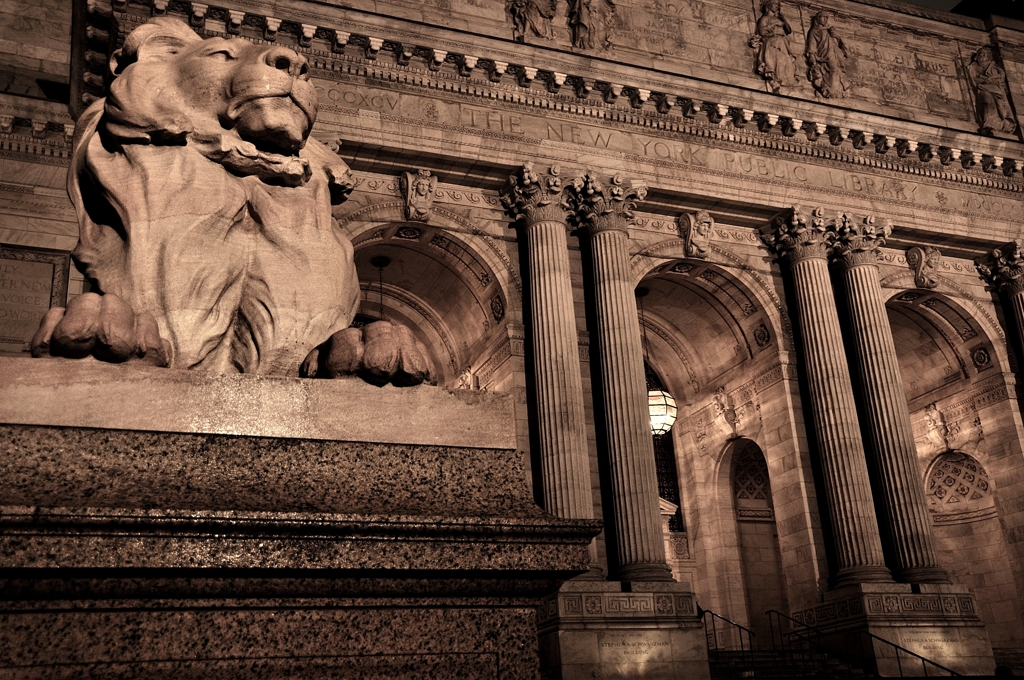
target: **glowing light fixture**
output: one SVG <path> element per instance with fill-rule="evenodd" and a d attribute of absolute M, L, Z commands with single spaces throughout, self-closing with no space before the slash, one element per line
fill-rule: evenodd
<path fill-rule="evenodd" d="M 636 288 L 636 293 L 639 303 L 644 358 L 645 376 L 648 389 L 649 411 L 652 435 L 665 435 L 670 431 L 677 418 L 677 409 L 675 400 L 672 395 L 663 389 L 660 381 L 649 366 L 648 359 L 648 343 L 643 304 L 643 299 L 650 291 L 645 287 Z"/>
<path fill-rule="evenodd" d="M 663 390 L 649 390 L 648 394 L 649 400 L 649 407 L 652 435 L 666 435 L 671 429 L 677 417 L 677 408 L 674 398 L 667 392 Z"/>

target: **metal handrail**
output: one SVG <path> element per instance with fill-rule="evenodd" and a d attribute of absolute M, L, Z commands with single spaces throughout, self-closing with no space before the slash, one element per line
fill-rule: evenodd
<path fill-rule="evenodd" d="M 753 651 L 752 638 L 757 634 L 750 629 L 709 610 L 703 610 L 703 622 L 707 646 L 709 653 L 723 651 L 734 651 L 724 646 L 719 644 L 719 635 L 717 621 L 719 620 L 733 627 L 738 633 L 740 652 L 745 661 L 753 663 Z M 711 625 L 711 632 L 708 631 L 708 615 L 710 615 Z M 744 632 L 747 636 L 744 643 Z M 712 638 L 715 642 L 712 647 Z"/>
<path fill-rule="evenodd" d="M 778 617 L 779 639 L 780 647 L 792 655 L 792 639 L 796 638 L 808 644 L 818 647 L 823 659 L 826 658 L 825 647 L 820 638 L 824 636 L 839 635 L 848 635 L 850 632 L 828 631 L 807 624 L 775 610 L 764 612 L 768 615 L 772 638 L 772 647 L 776 650 L 775 622 L 772 616 Z M 866 631 L 857 631 L 860 650 L 861 660 L 866 658 L 863 647 L 863 635 L 895 650 L 895 656 L 900 677 L 904 677 L 900 652 L 915 658 L 921 662 L 923 672 L 925 677 L 929 677 L 929 665 L 951 676 L 960 677 L 960 674 L 897 644 Z M 814 640 L 802 630 L 793 630 L 783 633 L 781 618 L 786 620 L 816 634 L 818 639 Z M 791 639 L 788 649 L 785 643 L 785 638 Z"/>

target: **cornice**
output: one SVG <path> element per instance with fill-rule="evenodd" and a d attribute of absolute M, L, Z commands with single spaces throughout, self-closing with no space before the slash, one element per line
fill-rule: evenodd
<path fill-rule="evenodd" d="M 487 57 L 457 53 L 458 43 L 437 38 L 431 46 L 409 43 L 414 34 L 393 29 L 388 36 L 361 35 L 284 18 L 274 18 L 179 0 L 115 0 L 90 2 L 88 16 L 100 23 L 116 16 L 126 31 L 149 17 L 141 14 L 173 14 L 194 19 L 201 13 L 201 35 L 236 33 L 256 42 L 269 38 L 284 42 L 306 55 L 316 76 L 332 80 L 343 74 L 371 79 L 399 91 L 439 90 L 448 97 L 499 101 L 503 107 L 573 118 L 591 118 L 621 129 L 649 129 L 661 135 L 698 138 L 749 147 L 763 153 L 790 154 L 1017 193 L 1024 192 L 1020 176 L 1024 166 L 1017 143 L 958 134 L 960 141 L 970 136 L 973 149 L 954 148 L 909 130 L 879 132 L 848 127 L 845 111 L 835 111 L 835 122 L 802 120 L 782 109 L 788 102 L 781 98 L 775 110 L 758 110 L 751 101 L 728 103 L 720 92 L 711 100 L 695 87 L 686 94 L 644 88 L 639 75 L 633 84 L 620 84 L 554 70 L 558 65 L 532 66 L 511 61 L 541 50 L 507 51 L 497 44 Z M 99 50 L 110 51 L 110 35 L 94 29 L 88 36 L 84 61 L 87 73 L 81 92 L 84 105 L 102 93 L 100 72 L 106 68 L 106 59 Z M 224 30 L 211 29 L 211 22 L 224 22 Z M 63 128 L 68 139 L 74 128 Z M 390 51 L 387 62 L 380 57 Z"/>

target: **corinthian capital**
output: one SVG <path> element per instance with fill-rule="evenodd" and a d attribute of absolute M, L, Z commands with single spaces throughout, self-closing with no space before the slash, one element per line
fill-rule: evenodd
<path fill-rule="evenodd" d="M 826 258 L 831 250 L 834 232 L 829 230 L 822 208 L 815 208 L 812 212 L 809 221 L 799 206 L 795 206 L 772 218 L 769 234 L 764 237 L 765 244 L 780 258 L 793 263 L 800 260 L 813 257 Z"/>
<path fill-rule="evenodd" d="M 1002 292 L 1010 295 L 1024 291 L 1024 246 L 1019 239 L 992 250 L 986 258 L 977 263 L 978 270 L 991 284 Z"/>
<path fill-rule="evenodd" d="M 580 226 L 585 227 L 591 235 L 600 231 L 615 230 L 626 232 L 634 216 L 633 212 L 637 203 L 645 198 L 647 193 L 647 185 L 630 183 L 627 187 L 621 175 L 615 174 L 607 184 L 602 184 L 592 174 L 588 173 L 581 177 L 575 178 L 567 190 L 567 196 Z"/>
<path fill-rule="evenodd" d="M 853 216 L 847 213 L 839 213 L 827 228 L 834 234 L 832 241 L 832 255 L 841 265 L 849 268 L 860 265 L 875 264 L 886 239 L 892 232 L 891 222 L 887 219 L 877 224 L 874 217 L 868 216 L 858 222 Z"/>
<path fill-rule="evenodd" d="M 510 175 L 505 185 L 500 192 L 500 199 L 508 215 L 514 219 L 524 221 L 527 225 L 544 221 L 566 222 L 570 208 L 563 195 L 564 189 L 557 165 L 550 167 L 547 173 L 536 173 L 532 162 L 526 162 L 520 169 Z"/>

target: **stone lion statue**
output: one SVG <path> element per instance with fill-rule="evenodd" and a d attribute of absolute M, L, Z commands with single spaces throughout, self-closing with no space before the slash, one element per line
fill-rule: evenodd
<path fill-rule="evenodd" d="M 80 224 L 80 238 L 72 258 L 99 290 L 74 299 L 66 309 L 50 309 L 33 341 L 33 356 L 95 357 L 109 361 L 141 359 L 160 365 L 222 373 L 297 374 L 332 377 L 356 373 L 375 383 L 416 384 L 430 378 L 426 351 L 408 329 L 380 321 L 361 329 L 349 328 L 358 307 L 359 291 L 352 246 L 333 224 L 330 205 L 342 202 L 353 189 L 347 165 L 321 143 L 309 137 L 319 107 L 305 59 L 287 47 L 253 44 L 241 39 L 201 38 L 180 21 L 162 16 L 134 29 L 111 59 L 112 82 L 107 97 L 92 104 L 79 119 L 68 187 Z"/>

